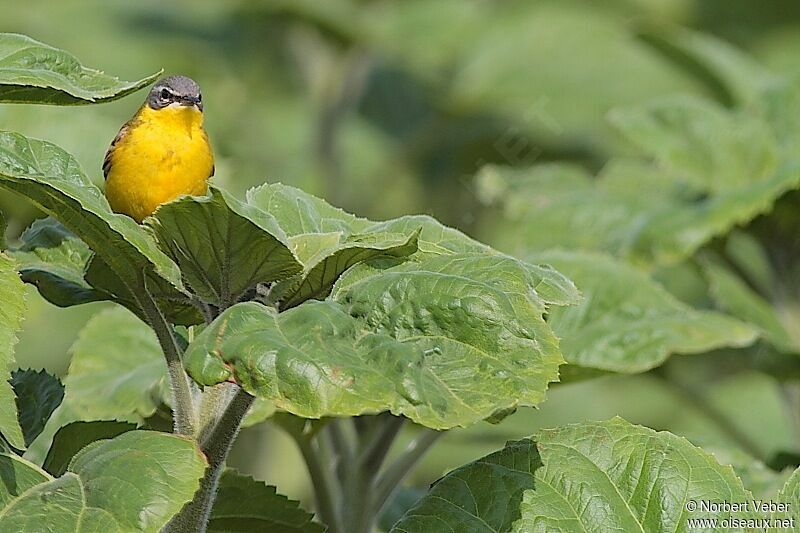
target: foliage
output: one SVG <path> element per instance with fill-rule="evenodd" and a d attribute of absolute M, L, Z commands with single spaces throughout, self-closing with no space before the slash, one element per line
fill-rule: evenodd
<path fill-rule="evenodd" d="M 161 206 L 142 226 L 114 212 L 79 161 L 96 166 L 95 134 L 118 126 L 120 118 L 97 107 L 49 121 L 44 107 L 4 106 L 0 113 L 13 128 L 44 135 L 57 143 L 0 131 L 0 189 L 26 198 L 46 216 L 27 227 L 17 202 L 3 202 L 0 266 L 0 355 L 5 368 L 15 368 L 14 349 L 24 310 L 24 281 L 58 308 L 103 307 L 79 333 L 63 383 L 43 372 L 21 371 L 0 380 L 0 432 L 4 438 L 1 529 L 164 531 L 372 531 L 378 515 L 400 517 L 390 531 L 685 530 L 693 518 L 798 518 L 797 355 L 800 164 L 800 93 L 793 78 L 777 74 L 714 36 L 677 27 L 717 28 L 706 4 L 694 22 L 679 3 L 502 2 L 291 2 L 198 4 L 191 18 L 162 7 L 169 50 L 186 46 L 216 74 L 202 83 L 219 172 L 207 197 L 185 197 Z M 151 84 L 156 75 L 128 83 L 83 66 L 68 53 L 17 34 L 0 34 L 0 102 L 72 105 L 116 100 Z M 259 435 L 266 422 L 288 434 L 306 466 L 313 491 L 310 515 L 272 486 L 225 467 L 232 444 L 244 425 Z M 793 512 L 691 512 L 690 501 L 748 502 L 756 498 L 789 503 Z M 152 27 L 147 6 L 136 6 L 127 27 L 97 24 L 113 38 Z M 410 479 L 419 486 L 469 458 L 426 490 L 401 485 L 436 442 L 438 461 Z M 747 45 L 774 65 L 784 44 L 752 43 L 771 34 L 754 23 Z M 355 216 L 289 184 L 259 184 L 266 174 L 321 192 L 333 203 L 382 221 Z M 429 216 L 401 214 L 421 207 L 498 247 L 494 249 Z M 662 431 L 614 419 L 596 422 L 600 406 Z M 270 448 L 267 457 L 298 475 L 285 450 Z M 240 449 L 230 462 L 249 470 L 256 461 Z M 588 384 L 598 396 L 572 394 Z M 487 456 L 508 436 L 516 439 Z M 33 320 L 39 299 L 31 290 Z"/>

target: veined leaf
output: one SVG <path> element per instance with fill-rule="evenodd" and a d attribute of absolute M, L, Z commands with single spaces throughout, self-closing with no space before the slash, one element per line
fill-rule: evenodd
<path fill-rule="evenodd" d="M 269 213 L 273 216 L 287 236 L 292 237 L 298 235 L 312 233 L 340 233 L 347 234 L 363 232 L 373 223 L 369 220 L 357 217 L 338 208 L 332 206 L 323 200 L 307 193 L 299 189 L 278 183 L 266 184 L 248 191 L 246 197 L 246 202 Z"/>
<path fill-rule="evenodd" d="M 11 377 L 11 383 L 15 393 L 20 423 L 23 432 L 26 448 L 41 433 L 54 410 L 59 406 L 63 399 L 64 393 L 64 387 L 58 378 L 47 373 L 43 370 L 35 371 L 29 369 L 13 371 Z"/>
<path fill-rule="evenodd" d="M 714 501 L 745 502 L 753 498 L 730 467 L 720 466 L 710 454 L 694 446 L 684 439 L 665 432 L 660 433 L 616 418 L 609 421 L 578 424 L 540 432 L 535 438 L 543 465 L 535 474 L 535 488 L 525 492 L 521 508 L 522 517 L 515 525 L 514 531 L 520 532 L 543 529 L 598 531 L 672 531 L 685 529 L 688 517 L 709 517 L 721 519 L 731 516 L 747 519 L 755 514 L 722 512 L 687 511 L 687 502 Z"/>
<path fill-rule="evenodd" d="M 321 533 L 326 529 L 318 524 L 311 522 L 312 516 L 299 507 L 299 503 L 277 493 L 275 488 L 231 470 L 226 470 L 220 478 L 217 496 L 209 518 L 208 531 L 214 533 L 251 533 L 255 531 L 266 531 L 286 533 Z"/>
<path fill-rule="evenodd" d="M 74 458 L 67 473 L 55 479 L 31 463 L 13 455 L 3 454 L 0 464 L 6 475 L 0 476 L 0 529 L 4 531 L 51 531 L 83 533 L 105 531 L 132 532 L 136 531 L 157 532 L 191 499 L 205 470 L 206 462 L 201 452 L 191 440 L 163 433 L 143 431 L 130 431 L 111 440 L 98 441 L 81 450 Z"/>
<path fill-rule="evenodd" d="M 10 377 L 9 367 L 13 362 L 13 352 L 17 339 L 16 334 L 21 326 L 25 310 L 24 287 L 16 270 L 16 262 L 0 251 L 0 299 L 3 303 L 0 307 L 0 432 L 5 440 L 12 446 L 20 450 L 25 448 L 25 441 L 19 424 L 15 396 L 11 385 L 8 381 Z"/>
<path fill-rule="evenodd" d="M 302 261 L 301 249 L 305 254 L 318 245 L 318 235 L 325 237 L 337 235 L 336 243 L 315 252 L 303 262 L 307 265 L 303 273 L 293 280 L 287 280 L 285 287 L 277 287 L 284 294 L 281 298 L 281 307 L 285 309 L 296 306 L 306 300 L 326 298 L 341 275 L 354 265 L 379 258 L 404 258 L 416 252 L 419 229 L 409 237 L 388 233 L 370 233 L 358 236 L 350 236 L 340 241 L 340 234 L 321 234 L 299 235 L 292 238 L 292 244 Z"/>
<path fill-rule="evenodd" d="M 393 533 L 419 533 L 436 530 L 495 532 L 568 531 L 604 532 L 609 531 L 685 531 L 688 518 L 759 518 L 755 512 L 706 512 L 700 508 L 700 501 L 749 502 L 754 498 L 729 466 L 721 466 L 711 455 L 678 436 L 633 425 L 619 418 L 601 422 L 589 422 L 540 431 L 529 440 L 511 442 L 502 450 L 455 470 L 434 484 L 430 491 L 391 529 Z M 698 505 L 696 512 L 687 511 L 687 505 Z"/>
<path fill-rule="evenodd" d="M 109 298 L 110 297 L 91 287 L 83 278 L 92 253 L 88 246 L 60 223 L 54 219 L 49 217 L 34 222 L 20 237 L 21 244 L 9 253 L 19 262 L 19 270 L 23 281 L 35 285 L 42 296 L 55 305 L 65 307 Z"/>
<path fill-rule="evenodd" d="M 87 244 L 96 254 L 87 274 L 87 279 L 99 280 L 104 283 L 90 283 L 104 292 L 114 295 L 133 310 L 139 312 L 136 294 L 142 292 L 145 281 L 162 302 L 185 302 L 187 297 L 184 291 L 177 265 L 159 250 L 153 237 L 129 217 L 113 213 L 101 191 L 84 175 L 76 161 L 68 154 L 53 144 L 28 138 L 16 133 L 0 132 L 0 187 L 22 194 L 41 209 L 55 218 Z M 184 309 L 175 312 L 185 318 Z M 99 267 L 100 272 L 92 274 Z"/>
<path fill-rule="evenodd" d="M 556 340 L 541 317 L 541 304 L 535 306 L 516 294 L 507 294 L 490 285 L 442 271 L 390 272 L 361 280 L 358 290 L 352 286 L 335 294 L 336 301 L 309 302 L 280 314 L 256 303 L 239 304 L 226 311 L 195 339 L 186 352 L 187 371 L 201 384 L 212 385 L 233 378 L 251 393 L 273 401 L 277 407 L 303 417 L 341 416 L 386 411 L 404 415 L 419 423 L 437 429 L 470 424 L 517 405 L 537 405 L 542 399 L 548 382 L 555 380 L 561 360 Z"/>
<path fill-rule="evenodd" d="M 575 282 L 585 298 L 574 307 L 553 308 L 547 321 L 561 340 L 561 350 L 570 365 L 587 369 L 627 373 L 642 372 L 661 365 L 670 355 L 700 353 L 727 346 L 740 347 L 753 343 L 758 333 L 750 326 L 737 320 L 715 312 L 696 310 L 678 300 L 646 275 L 629 265 L 604 255 L 578 252 L 552 252 L 535 255 L 534 259 L 552 264 Z"/>
<path fill-rule="evenodd" d="M 244 292 L 259 283 L 269 283 L 288 278 L 303 269 L 286 243 L 286 238 L 272 216 L 249 204 L 242 203 L 218 189 L 212 189 L 209 198 L 186 197 L 162 206 L 146 221 L 153 229 L 161 247 L 180 267 L 185 283 L 205 302 L 224 308 L 236 302 Z"/>
<path fill-rule="evenodd" d="M 520 518 L 520 505 L 525 490 L 534 488 L 534 473 L 542 465 L 535 443 L 528 439 L 507 443 L 503 449 L 453 471 L 434 483 L 429 492 L 407 511 L 403 517 L 391 528 L 390 533 L 410 533 L 444 530 L 486 532 L 509 532 L 514 522 Z"/>
<path fill-rule="evenodd" d="M 99 71 L 85 67 L 71 54 L 42 43 L 23 35 L 8 33 L 0 33 L 0 103 L 21 103 L 71 105 L 105 102 L 121 98 L 146 86 L 155 81 L 160 72 L 134 82 L 123 81 Z"/>

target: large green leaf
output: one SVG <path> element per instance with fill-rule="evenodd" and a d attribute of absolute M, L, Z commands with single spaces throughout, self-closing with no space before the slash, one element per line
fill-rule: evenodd
<path fill-rule="evenodd" d="M 16 396 L 20 425 L 22 429 L 26 446 L 30 445 L 33 440 L 41 433 L 54 410 L 60 405 L 64 396 L 64 387 L 58 378 L 49 374 L 43 370 L 37 371 L 27 369 L 12 372 L 11 383 Z"/>
<path fill-rule="evenodd" d="M 19 246 L 9 252 L 19 263 L 19 270 L 23 281 L 35 285 L 42 296 L 55 305 L 65 307 L 109 298 L 110 297 L 93 288 L 83 278 L 92 253 L 88 246 L 56 220 L 48 217 L 34 222 L 21 236 Z"/>
<path fill-rule="evenodd" d="M 757 336 L 757 331 L 749 325 L 716 312 L 696 310 L 678 300 L 646 275 L 628 264 L 601 254 L 578 252 L 552 252 L 535 255 L 533 260 L 549 263 L 573 280 L 584 295 L 584 299 L 573 307 L 553 308 L 547 321 L 561 340 L 562 353 L 570 365 L 590 369 L 626 373 L 642 372 L 660 365 L 672 354 L 700 353 L 728 346 L 739 347 L 751 344 Z"/>
<path fill-rule="evenodd" d="M 321 525 L 311 522 L 312 516 L 299 507 L 299 503 L 277 493 L 275 488 L 231 470 L 227 470 L 221 475 L 217 496 L 209 518 L 208 531 L 214 533 L 251 533 L 260 531 L 278 533 L 322 533 L 325 529 Z"/>
<path fill-rule="evenodd" d="M 23 35 L 8 33 L 0 33 L 0 103 L 22 103 L 72 105 L 111 101 L 123 97 L 152 83 L 160 73 L 157 73 L 135 82 L 123 81 L 99 71 L 82 66 L 76 58 L 70 54 L 37 41 Z"/>
<path fill-rule="evenodd" d="M 7 382 L 11 375 L 8 369 L 13 363 L 13 352 L 17 339 L 16 334 L 21 326 L 25 310 L 24 287 L 16 270 L 16 262 L 0 251 L 0 299 L 3 303 L 0 307 L 0 432 L 5 440 L 11 445 L 18 449 L 22 449 L 26 446 L 19 423 L 15 397 L 11 384 Z"/>
<path fill-rule="evenodd" d="M 525 490 L 534 488 L 534 473 L 542 465 L 535 443 L 528 439 L 506 443 L 505 448 L 455 470 L 433 484 L 429 492 L 407 511 L 403 517 L 391 528 L 391 533 L 410 533 L 448 530 L 470 532 L 507 532 L 520 517 L 520 504 Z"/>
<path fill-rule="evenodd" d="M 726 502 L 752 506 L 753 497 L 730 466 L 721 466 L 711 454 L 672 434 L 633 425 L 619 418 L 601 422 L 589 422 L 541 431 L 530 439 L 508 443 L 506 448 L 453 471 L 438 482 L 393 528 L 393 532 L 418 533 L 433 531 L 505 532 L 560 531 L 638 531 L 659 532 L 688 531 L 687 518 L 765 518 L 763 514 L 752 512 L 707 512 L 698 508 L 701 502 Z M 709 531 L 714 528 L 699 525 L 696 530 Z M 699 505 L 696 512 L 687 511 L 694 504 Z"/>
<path fill-rule="evenodd" d="M 180 267 L 184 282 L 205 302 L 224 308 L 236 302 L 244 292 L 261 282 L 265 284 L 288 278 L 303 269 L 286 243 L 286 238 L 271 215 L 251 205 L 240 202 L 218 189 L 212 189 L 209 197 L 186 197 L 162 206 L 146 221 L 153 229 L 160 245 Z"/>
<path fill-rule="evenodd" d="M 640 161 L 611 161 L 596 180 L 570 167 L 547 165 L 528 171 L 514 171 L 489 168 L 481 175 L 484 189 L 492 190 L 490 197 L 503 199 L 505 220 L 496 229 L 500 245 L 518 255 L 525 255 L 533 251 L 562 248 L 606 251 L 638 261 L 674 264 L 690 256 L 713 238 L 719 236 L 769 210 L 774 202 L 786 192 L 800 187 L 800 170 L 790 163 L 783 164 L 761 179 L 741 183 L 715 184 L 719 191 L 705 191 L 687 183 L 676 182 L 663 170 Z"/>
<path fill-rule="evenodd" d="M 606 422 L 591 422 L 542 431 L 535 437 L 543 465 L 535 474 L 535 488 L 525 492 L 521 508 L 522 517 L 515 525 L 514 531 L 522 532 L 554 529 L 565 531 L 686 531 L 688 518 L 753 518 L 755 513 L 739 512 L 708 512 L 698 508 L 696 512 L 686 508 L 689 502 L 749 502 L 753 496 L 743 486 L 731 467 L 719 465 L 710 454 L 694 446 L 684 439 L 665 432 L 659 433 L 616 418 Z M 700 526 L 697 530 L 714 529 Z"/>
<path fill-rule="evenodd" d="M 238 304 L 224 313 L 191 343 L 186 354 L 187 371 L 200 383 L 208 386 L 233 378 L 251 393 L 273 401 L 280 408 L 300 416 L 316 418 L 324 416 L 351 415 L 389 410 L 436 429 L 470 424 L 517 405 L 537 405 L 542 399 L 548 382 L 555 380 L 561 359 L 556 340 L 541 318 L 541 309 L 516 294 L 506 294 L 492 286 L 455 275 L 422 272 L 392 273 L 368 278 L 360 288 L 341 292 L 336 298 L 342 302 L 309 302 L 280 314 L 256 303 Z"/>
<path fill-rule="evenodd" d="M 157 532 L 191 499 L 206 468 L 206 461 L 201 452 L 191 440 L 158 432 L 132 431 L 110 440 L 98 441 L 86 447 L 74 457 L 67 473 L 56 479 L 25 460 L 8 454 L 0 455 L 0 469 L 5 471 L 0 480 L 0 529 L 4 531 L 118 532 Z"/>
<path fill-rule="evenodd" d="M 766 123 L 751 116 L 734 113 L 697 98 L 677 97 L 634 107 L 618 109 L 610 114 L 611 122 L 635 145 L 646 155 L 652 157 L 664 171 L 699 191 L 717 193 L 739 186 L 765 179 L 774 172 L 777 161 L 777 149 L 775 139 Z"/>
<path fill-rule="evenodd" d="M 0 132 L 0 187 L 22 194 L 44 211 L 57 219 L 96 253 L 87 275 L 91 285 L 117 297 L 134 311 L 139 312 L 138 299 L 146 284 L 162 303 L 177 303 L 178 307 L 167 305 L 166 309 L 175 309 L 175 315 L 186 318 L 187 297 L 183 287 L 177 265 L 159 250 L 153 237 L 129 217 L 113 213 L 101 191 L 84 175 L 76 161 L 68 154 L 53 144 L 28 138 L 16 133 Z"/>

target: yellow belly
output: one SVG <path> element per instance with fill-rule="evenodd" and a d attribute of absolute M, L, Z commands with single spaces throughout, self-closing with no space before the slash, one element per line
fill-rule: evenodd
<path fill-rule="evenodd" d="M 111 166 L 107 176 L 105 193 L 113 210 L 130 216 L 139 222 L 153 213 L 158 206 L 182 195 L 205 195 L 208 189 L 207 182 L 213 171 L 213 157 L 207 136 L 202 126 L 202 113 L 192 107 L 169 107 L 154 111 L 145 105 L 132 121 L 127 133 L 117 142 L 111 154 Z"/>

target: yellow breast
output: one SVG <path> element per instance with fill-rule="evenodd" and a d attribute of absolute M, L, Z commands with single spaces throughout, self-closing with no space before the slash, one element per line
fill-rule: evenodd
<path fill-rule="evenodd" d="M 111 164 L 107 175 L 105 193 L 113 210 L 130 216 L 140 222 L 155 211 L 158 206 L 182 195 L 203 195 L 207 193 L 207 181 L 213 171 L 213 154 L 204 128 L 202 112 L 193 107 L 172 105 L 155 111 L 145 105 L 129 123 L 128 130 L 120 137 L 109 155 Z"/>

